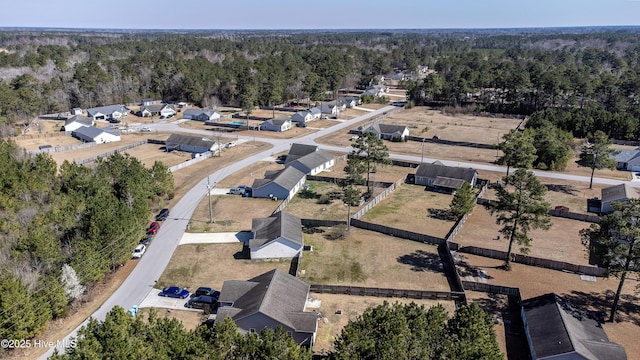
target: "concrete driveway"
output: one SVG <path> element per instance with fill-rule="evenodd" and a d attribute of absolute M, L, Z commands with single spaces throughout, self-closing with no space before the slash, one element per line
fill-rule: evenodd
<path fill-rule="evenodd" d="M 190 244 L 197 244 L 220 243 L 233 243 L 242 242 L 247 243 L 252 237 L 252 233 L 248 231 L 244 231 L 240 232 L 231 232 L 209 233 L 189 233 L 185 232 L 180 240 L 179 245 Z"/>
<path fill-rule="evenodd" d="M 160 308 L 178 310 L 185 310 L 189 311 L 202 312 L 202 309 L 195 309 L 184 307 L 189 298 L 185 299 L 180 299 L 158 296 L 161 290 L 153 288 L 139 305 L 139 308 Z"/>

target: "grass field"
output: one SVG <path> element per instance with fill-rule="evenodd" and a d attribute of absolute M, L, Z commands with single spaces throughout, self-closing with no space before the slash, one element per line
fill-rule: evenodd
<path fill-rule="evenodd" d="M 448 209 L 453 195 L 442 194 L 423 190 L 425 186 L 402 184 L 399 187 L 363 216 L 362 220 L 410 231 L 426 234 L 443 238 L 450 230 L 454 226 L 454 221 L 442 219 L 436 214 L 440 211 Z"/>
<path fill-rule="evenodd" d="M 203 199 L 198 205 L 192 216 L 189 226 L 189 232 L 225 232 L 234 231 L 251 230 L 252 219 L 266 217 L 270 216 L 280 203 L 270 199 L 258 198 L 246 198 L 236 195 L 230 195 L 212 196 L 213 223 L 209 223 L 209 214 L 208 199 L 203 193 Z"/>
<path fill-rule="evenodd" d="M 349 231 L 338 228 L 319 228 L 321 232 L 304 235 L 305 245 L 313 246 L 313 251 L 303 253 L 300 269 L 305 271 L 299 278 L 309 283 L 317 283 L 403 289 L 415 289 L 439 291 L 449 291 L 450 289 L 435 246 L 396 238 L 373 232 L 352 227 Z M 346 235 L 340 240 L 329 240 L 324 236 L 337 231 Z"/>
<path fill-rule="evenodd" d="M 327 204 L 319 203 L 320 197 L 331 192 L 338 193 L 342 192 L 341 187 L 333 183 L 318 181 L 306 181 L 305 185 L 309 185 L 309 189 L 306 191 L 303 190 L 297 193 L 295 197 L 287 204 L 285 211 L 289 212 L 301 218 L 329 220 L 341 220 L 346 221 L 348 209 L 343 203 L 341 199 L 328 200 L 331 202 Z M 351 213 L 353 214 L 359 210 L 360 206 L 351 206 Z"/>

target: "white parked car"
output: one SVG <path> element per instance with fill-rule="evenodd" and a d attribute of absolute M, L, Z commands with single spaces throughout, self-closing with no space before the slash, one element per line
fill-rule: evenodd
<path fill-rule="evenodd" d="M 151 129 L 148 127 L 143 127 L 142 129 L 141 127 L 141 132 L 151 132 Z"/>
<path fill-rule="evenodd" d="M 132 253 L 132 258 L 137 259 L 141 258 L 145 252 L 146 250 L 146 246 L 142 244 L 139 244 L 134 250 Z"/>
<path fill-rule="evenodd" d="M 225 148 L 229 148 L 237 146 L 236 145 L 236 143 L 234 142 L 230 142 L 226 144 L 225 147 Z"/>

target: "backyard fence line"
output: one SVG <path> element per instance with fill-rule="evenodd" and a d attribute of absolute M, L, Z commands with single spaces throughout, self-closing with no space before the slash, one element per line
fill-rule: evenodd
<path fill-rule="evenodd" d="M 387 235 L 423 243 L 435 245 L 441 245 L 445 243 L 445 239 L 430 235 L 395 228 L 379 224 L 376 224 L 360 220 L 361 219 L 351 218 L 351 225 L 355 227 L 376 232 Z"/>
<path fill-rule="evenodd" d="M 600 223 L 600 217 L 596 215 L 591 215 L 579 213 L 572 212 L 563 210 L 551 209 L 549 212 L 550 215 L 554 217 L 558 217 L 570 219 L 580 221 L 594 223 Z M 493 200 L 478 197 L 477 204 L 484 205 L 489 205 L 496 202 Z"/>
<path fill-rule="evenodd" d="M 36 155 L 42 153 L 55 153 L 65 151 L 83 149 L 93 147 L 97 145 L 95 142 L 88 142 L 86 143 L 69 145 L 65 146 L 60 146 L 45 148 L 34 150 L 28 152 L 29 154 Z"/>
<path fill-rule="evenodd" d="M 412 136 L 407 136 L 407 140 L 410 141 L 430 143 L 438 144 L 442 145 L 457 146 L 468 147 L 484 149 L 494 149 L 496 148 L 494 144 L 487 144 L 471 142 L 460 141 L 448 140 L 437 138 L 427 138 Z"/>
<path fill-rule="evenodd" d="M 370 201 L 364 205 L 364 207 L 357 212 L 352 216 L 352 219 L 359 219 L 374 206 L 381 201 L 398 187 L 403 181 L 402 179 L 392 183 L 381 183 L 384 184 L 389 184 L 389 186 L 382 192 L 375 197 Z M 375 181 L 371 184 L 375 186 Z"/>
<path fill-rule="evenodd" d="M 202 153 L 197 157 L 188 160 L 179 164 L 173 166 L 169 168 L 169 172 L 174 172 L 181 169 L 195 164 L 200 162 L 213 156 L 213 152 L 209 151 Z"/>
<path fill-rule="evenodd" d="M 574 273 L 602 277 L 605 275 L 606 269 L 592 266 L 580 265 L 559 261 L 529 256 L 521 254 L 516 254 L 512 253 L 512 262 L 516 263 L 562 271 L 566 271 Z M 450 245 L 451 249 L 455 250 L 461 253 L 466 253 L 495 259 L 502 260 L 506 260 L 507 256 L 507 252 L 491 249 L 482 248 L 473 246 L 460 246 L 459 244 L 451 242 Z"/>
<path fill-rule="evenodd" d="M 368 296 L 377 297 L 392 297 L 401 298 L 420 299 L 443 300 L 452 300 L 457 301 L 464 298 L 464 294 L 456 292 L 431 291 L 423 290 L 401 289 L 379 288 L 352 286 L 314 284 L 310 284 L 310 292 L 319 293 L 339 294 L 348 295 Z"/>
<path fill-rule="evenodd" d="M 520 293 L 519 288 L 495 285 L 485 283 L 481 283 L 468 281 L 462 281 L 462 285 L 464 286 L 465 290 L 485 292 L 488 293 L 497 294 L 520 297 Z"/>
<path fill-rule="evenodd" d="M 106 152 L 89 158 L 78 161 L 75 162 L 80 165 L 81 165 L 93 162 L 98 160 L 98 159 L 110 156 L 116 153 L 122 152 L 139 146 L 143 145 L 147 143 L 147 140 L 142 140 L 137 142 L 120 147 L 111 151 Z"/>
<path fill-rule="evenodd" d="M 333 226 L 346 225 L 346 220 L 332 220 L 312 219 L 301 219 L 301 225 L 307 227 L 329 227 Z"/>

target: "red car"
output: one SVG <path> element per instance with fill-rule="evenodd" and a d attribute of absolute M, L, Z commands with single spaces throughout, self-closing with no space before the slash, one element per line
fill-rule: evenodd
<path fill-rule="evenodd" d="M 160 227 L 160 223 L 155 221 L 151 223 L 148 228 L 147 231 L 148 234 L 156 234 Z"/>

